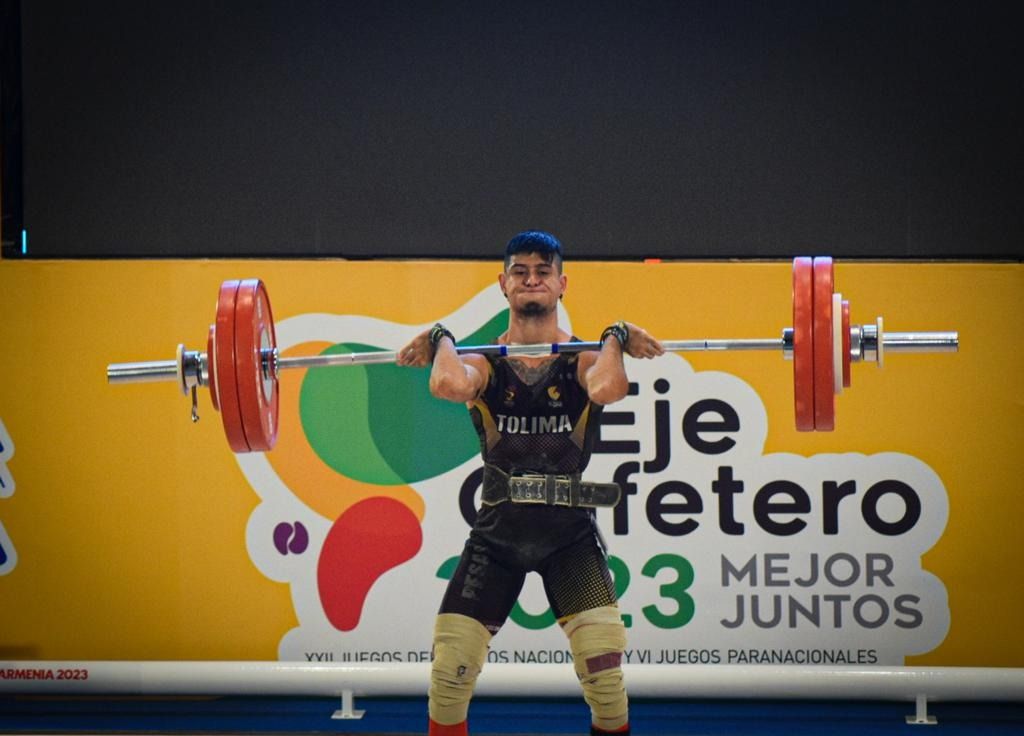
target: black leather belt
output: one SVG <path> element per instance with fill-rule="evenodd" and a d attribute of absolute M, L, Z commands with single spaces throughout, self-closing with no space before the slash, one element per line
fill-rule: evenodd
<path fill-rule="evenodd" d="M 612 507 L 618 502 L 621 492 L 620 486 L 614 483 L 597 483 L 581 480 L 578 474 L 569 475 L 518 473 L 510 475 L 495 466 L 485 465 L 482 492 L 482 503 L 492 506 L 506 501 L 572 507 Z"/>

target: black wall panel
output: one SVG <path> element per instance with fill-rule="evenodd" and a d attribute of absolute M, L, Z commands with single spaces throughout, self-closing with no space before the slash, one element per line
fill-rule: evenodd
<path fill-rule="evenodd" d="M 785 257 L 814 251 L 846 257 L 1020 257 L 1024 251 L 1020 50 L 1012 3 L 877 2 L 848 0 L 620 2 L 346 2 L 342 0 L 153 3 L 123 0 L 89 3 L 25 0 L 21 5 L 22 220 L 29 257 L 182 257 L 187 256 L 494 257 L 507 237 L 528 226 L 552 229 L 575 258 Z M 5 255 L 18 257 L 20 249 L 5 212 Z"/>

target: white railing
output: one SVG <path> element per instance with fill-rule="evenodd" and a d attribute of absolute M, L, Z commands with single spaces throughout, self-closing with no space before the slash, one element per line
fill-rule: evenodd
<path fill-rule="evenodd" d="M 218 661 L 0 661 L 0 693 L 158 695 L 281 695 L 387 697 L 425 697 L 429 680 L 429 663 L 366 664 Z M 628 690 L 633 697 L 689 699 L 805 699 L 911 701 L 965 701 L 1024 702 L 1024 668 L 698 665 L 693 666 L 624 664 Z M 571 665 L 487 664 L 475 690 L 481 696 L 536 698 L 576 696 L 580 691 Z"/>

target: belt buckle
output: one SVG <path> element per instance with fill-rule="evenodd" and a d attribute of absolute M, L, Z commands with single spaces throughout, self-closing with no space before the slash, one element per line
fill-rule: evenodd
<path fill-rule="evenodd" d="M 550 502 L 554 505 L 567 506 L 574 506 L 571 492 L 572 486 L 572 477 L 568 475 L 563 474 L 554 476 Z"/>

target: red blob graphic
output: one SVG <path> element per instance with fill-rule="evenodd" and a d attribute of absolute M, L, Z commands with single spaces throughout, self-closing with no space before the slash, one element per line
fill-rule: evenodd
<path fill-rule="evenodd" d="M 377 496 L 354 504 L 335 521 L 324 542 L 317 567 L 318 590 L 323 609 L 330 623 L 339 631 L 351 631 L 358 625 L 366 597 L 374 583 L 387 571 L 411 559 L 422 547 L 422 531 L 418 518 L 404 505 L 392 499 Z"/>

